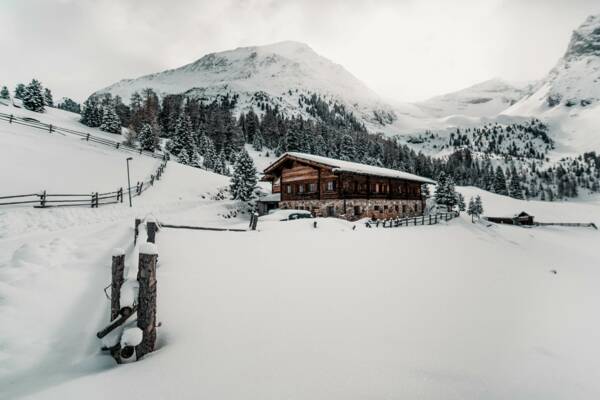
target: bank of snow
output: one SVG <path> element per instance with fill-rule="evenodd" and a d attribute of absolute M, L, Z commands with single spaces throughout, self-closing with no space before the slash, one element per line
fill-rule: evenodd
<path fill-rule="evenodd" d="M 63 383 L 29 396 L 36 399 L 114 398 L 245 399 L 284 398 L 315 399 L 350 398 L 541 399 L 596 398 L 599 394 L 600 321 L 593 317 L 600 301 L 597 243 L 599 233 L 592 229 L 554 228 L 524 228 L 471 223 L 467 216 L 439 225 L 389 229 L 371 229 L 334 219 L 328 219 L 304 220 L 259 224 L 259 231 L 247 233 L 162 230 L 159 234 L 158 306 L 159 331 L 158 350 L 138 363 L 106 369 L 108 357 L 97 353 L 84 361 L 97 366 L 93 374 L 65 379 Z M 484 206 L 494 212 L 526 209 L 528 202 L 514 200 L 502 209 L 505 198 L 484 194 Z M 569 212 L 586 219 L 589 211 L 599 215 L 597 205 L 566 203 L 552 217 Z M 483 194 L 475 189 L 465 188 L 465 194 Z M 534 203 L 537 215 L 544 209 Z"/>

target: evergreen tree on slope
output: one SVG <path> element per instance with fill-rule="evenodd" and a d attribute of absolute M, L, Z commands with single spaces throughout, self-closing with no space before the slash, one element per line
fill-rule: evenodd
<path fill-rule="evenodd" d="M 114 104 L 111 102 L 103 107 L 103 111 L 100 129 L 106 132 L 118 134 L 122 133 L 121 132 L 121 125 L 120 120 L 115 110 Z"/>
<path fill-rule="evenodd" d="M 523 194 L 517 174 L 513 174 L 510 179 L 509 184 L 508 190 L 509 196 L 518 199 L 522 199 L 524 198 Z"/>
<path fill-rule="evenodd" d="M 54 107 L 53 97 L 50 89 L 46 88 L 44 90 L 44 104 L 49 107 Z"/>
<path fill-rule="evenodd" d="M 140 145 L 143 150 L 154 152 L 156 145 L 156 137 L 152 128 L 151 124 L 144 123 L 139 133 L 138 138 Z"/>
<path fill-rule="evenodd" d="M 495 175 L 494 180 L 494 184 L 493 188 L 495 193 L 503 195 L 508 195 L 508 189 L 506 183 L 506 178 L 502 168 L 499 166 L 497 166 Z"/>
<path fill-rule="evenodd" d="M 242 149 L 238 154 L 235 161 L 233 174 L 230 187 L 233 199 L 244 201 L 252 200 L 257 181 L 256 169 L 251 158 L 245 149 Z"/>
<path fill-rule="evenodd" d="M 14 96 L 17 100 L 18 99 L 22 100 L 26 90 L 26 86 L 22 83 L 18 83 L 15 89 Z"/>
<path fill-rule="evenodd" d="M 28 110 L 36 112 L 44 112 L 44 104 L 43 89 L 41 84 L 37 79 L 33 79 L 29 85 L 25 89 L 22 100 L 23 102 L 23 106 Z"/>
<path fill-rule="evenodd" d="M 4 85 L 0 91 L 0 98 L 4 99 L 8 99 L 10 98 L 10 94 L 8 88 L 5 86 Z"/>

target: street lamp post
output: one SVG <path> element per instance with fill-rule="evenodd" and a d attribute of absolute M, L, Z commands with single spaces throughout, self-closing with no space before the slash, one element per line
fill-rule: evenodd
<path fill-rule="evenodd" d="M 131 208 L 132 206 L 131 187 L 130 180 L 130 174 L 129 161 L 132 160 L 132 157 L 128 157 L 126 160 L 127 164 L 127 172 L 128 186 L 129 202 Z"/>

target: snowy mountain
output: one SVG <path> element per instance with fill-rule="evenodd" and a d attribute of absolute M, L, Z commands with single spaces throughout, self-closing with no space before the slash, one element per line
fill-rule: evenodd
<path fill-rule="evenodd" d="M 473 117 L 492 117 L 514 104 L 521 99 L 531 93 L 533 87 L 532 83 L 513 84 L 499 79 L 491 79 L 458 91 L 434 97 L 418 104 L 426 112 L 435 117 L 445 117 L 453 115 L 463 115 Z"/>
<path fill-rule="evenodd" d="M 573 32 L 569 45 L 564 55 L 550 72 L 536 87 L 533 93 L 506 110 L 503 114 L 514 116 L 535 116 L 547 120 L 566 151 L 580 152 L 594 150 L 600 150 L 600 136 L 596 130 L 600 121 L 600 15 L 595 15 L 587 18 L 583 24 Z"/>
<path fill-rule="evenodd" d="M 334 63 L 318 54 L 306 44 L 290 41 L 268 45 L 238 48 L 234 50 L 208 54 L 194 62 L 182 67 L 132 79 L 125 79 L 97 92 L 121 96 L 124 101 L 128 101 L 132 93 L 149 87 L 155 90 L 160 96 L 183 93 L 195 97 L 211 100 L 226 95 L 237 96 L 237 110 L 247 110 L 252 107 L 256 110 L 264 109 L 267 104 L 273 107 L 277 106 L 284 114 L 310 116 L 307 110 L 311 96 L 316 95 L 333 105 L 342 105 L 372 130 L 393 123 L 397 118 L 394 108 L 384 102 L 369 88 L 340 65 Z"/>

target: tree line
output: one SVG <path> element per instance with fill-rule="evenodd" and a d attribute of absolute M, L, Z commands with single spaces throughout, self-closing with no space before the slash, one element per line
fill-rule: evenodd
<path fill-rule="evenodd" d="M 23 107 L 28 110 L 41 113 L 44 112 L 46 107 L 54 107 L 76 113 L 81 113 L 81 106 L 75 101 L 69 98 L 65 97 L 55 105 L 52 92 L 48 87 L 44 88 L 41 82 L 35 78 L 28 84 L 18 83 L 13 92 L 13 98 L 21 100 Z M 11 100 L 11 95 L 7 86 L 0 87 L 0 99 Z"/>

